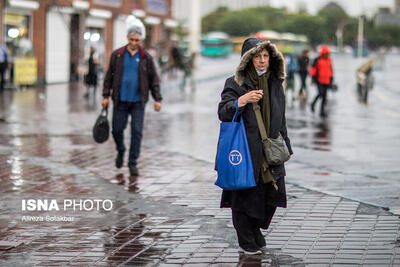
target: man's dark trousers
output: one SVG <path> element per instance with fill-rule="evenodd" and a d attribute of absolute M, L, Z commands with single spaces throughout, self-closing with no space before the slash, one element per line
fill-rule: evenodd
<path fill-rule="evenodd" d="M 326 84 L 317 83 L 318 89 L 318 95 L 317 95 L 312 103 L 312 107 L 314 108 L 317 101 L 320 96 L 322 98 L 321 105 L 320 113 L 321 115 L 325 115 L 325 105 L 327 96 L 328 86 L 330 85 Z"/>
<path fill-rule="evenodd" d="M 5 72 L 7 68 L 7 63 L 5 62 L 1 62 L 0 65 L 0 90 L 3 90 L 5 82 Z"/>
<path fill-rule="evenodd" d="M 141 102 L 124 102 L 120 101 L 116 107 L 115 105 L 113 110 L 112 129 L 112 134 L 116 144 L 117 151 L 123 153 L 126 149 L 124 143 L 124 135 L 123 133 L 127 125 L 129 115 L 131 115 L 131 141 L 129 155 L 129 159 L 128 166 L 136 166 L 138 157 L 139 157 L 142 137 L 143 124 L 144 120 L 144 107 Z"/>

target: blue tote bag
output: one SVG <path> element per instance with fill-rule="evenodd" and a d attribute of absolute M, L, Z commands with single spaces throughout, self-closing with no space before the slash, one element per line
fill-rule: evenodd
<path fill-rule="evenodd" d="M 240 119 L 240 122 L 236 122 L 238 111 L 238 102 L 235 100 L 236 111 L 231 122 L 221 122 L 220 127 L 220 131 L 216 161 L 216 168 L 218 175 L 217 181 L 214 184 L 225 190 L 239 190 L 249 188 L 256 186 L 254 178 L 252 162 L 247 140 L 243 118 Z"/>

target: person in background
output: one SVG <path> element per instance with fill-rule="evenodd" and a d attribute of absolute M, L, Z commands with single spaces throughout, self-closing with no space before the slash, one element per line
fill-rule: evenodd
<path fill-rule="evenodd" d="M 302 53 L 298 59 L 298 73 L 300 77 L 301 83 L 301 84 L 299 92 L 299 97 L 304 100 L 307 96 L 307 86 L 306 82 L 309 71 L 309 65 L 310 61 L 309 56 L 309 50 L 305 48 L 302 52 Z"/>
<path fill-rule="evenodd" d="M 152 56 L 141 46 L 142 40 L 145 35 L 143 31 L 144 27 L 132 26 L 128 28 L 127 36 L 128 44 L 116 50 L 112 53 L 108 69 L 104 81 L 103 96 L 102 107 L 108 107 L 109 103 L 109 97 L 112 96 L 113 104 L 112 133 L 118 154 L 114 165 L 118 168 L 123 167 L 123 162 L 125 149 L 124 140 L 124 131 L 127 125 L 128 117 L 131 116 L 131 135 L 129 157 L 128 165 L 131 176 L 136 176 L 140 174 L 137 167 L 137 162 L 140 152 L 144 119 L 145 105 L 148 100 L 150 91 L 155 101 L 154 106 L 154 111 L 160 111 L 162 97 L 160 92 L 159 77 L 156 71 Z"/>
<path fill-rule="evenodd" d="M 95 98 L 98 81 L 98 60 L 96 56 L 95 55 L 95 51 L 94 47 L 90 46 L 90 53 L 88 61 L 88 72 L 85 76 L 85 82 L 87 89 L 87 93 L 86 91 L 85 97 L 88 98 L 90 94 L 90 88 L 93 87 L 93 98 L 94 96 Z"/>
<path fill-rule="evenodd" d="M 310 73 L 313 79 L 313 83 L 317 84 L 318 93 L 311 105 L 312 112 L 316 111 L 315 110 L 315 105 L 319 98 L 322 98 L 321 102 L 320 115 L 322 117 L 326 117 L 325 106 L 327 94 L 328 89 L 333 82 L 333 73 L 332 62 L 330 58 L 330 51 L 327 45 L 322 45 L 319 52 L 319 56 L 314 61 Z"/>
<path fill-rule="evenodd" d="M 173 61 L 172 64 L 172 69 L 183 69 L 183 55 L 181 50 L 179 47 L 177 42 L 174 42 L 174 43 L 171 49 L 171 57 Z"/>
<path fill-rule="evenodd" d="M 263 151 L 263 145 L 252 103 L 259 103 L 267 135 L 272 138 L 277 138 L 279 134 L 283 137 L 290 153 L 293 154 L 287 132 L 285 113 L 285 98 L 283 84 L 286 75 L 284 59 L 273 43 L 257 38 L 248 38 L 243 43 L 240 62 L 235 75 L 227 79 L 221 95 L 221 100 L 218 107 L 218 115 L 220 120 L 224 122 L 231 122 L 236 110 L 235 101 L 238 101 L 239 115 L 244 121 L 248 143 L 252 161 L 254 176 L 257 186 L 243 190 L 223 190 L 221 200 L 221 208 L 231 208 L 233 225 L 236 231 L 239 245 L 239 252 L 249 255 L 262 253 L 261 249 L 267 245 L 261 229 L 268 229 L 277 207 L 287 207 L 285 184 L 285 164 L 268 166 Z"/>
<path fill-rule="evenodd" d="M 293 53 L 289 53 L 285 55 L 286 67 L 286 91 L 286 95 L 290 89 L 292 97 L 292 104 L 295 99 L 295 74 L 297 70 L 297 65 L 298 67 L 297 61 Z"/>
<path fill-rule="evenodd" d="M 7 71 L 9 63 L 11 63 L 11 58 L 6 45 L 4 44 L 3 43 L 0 47 L 0 90 L 1 92 L 4 88 L 5 80 L 5 72 Z"/>

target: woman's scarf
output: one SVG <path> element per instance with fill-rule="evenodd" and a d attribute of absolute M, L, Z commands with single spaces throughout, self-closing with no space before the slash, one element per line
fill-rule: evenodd
<path fill-rule="evenodd" d="M 269 70 L 260 76 L 258 74 L 253 64 L 250 63 L 246 69 L 253 84 L 258 90 L 263 89 L 263 95 L 262 99 L 259 103 L 261 102 L 261 112 L 267 136 L 269 136 L 270 124 L 270 96 L 269 91 L 268 80 L 270 76 L 270 72 Z M 276 182 L 268 168 L 268 165 L 264 154 L 263 152 L 262 170 L 262 174 L 263 182 L 266 183 L 272 182 L 272 183 L 276 189 Z"/>
<path fill-rule="evenodd" d="M 270 71 L 269 70 L 262 75 L 260 76 L 258 75 L 256 70 L 253 64 L 249 64 L 248 68 L 247 66 L 247 71 L 252 82 L 258 90 L 262 89 L 263 91 L 263 95 L 261 103 L 261 111 L 263 119 L 264 125 L 266 129 L 267 136 L 269 136 L 270 120 L 270 104 L 269 93 L 268 80 L 270 75 Z"/>

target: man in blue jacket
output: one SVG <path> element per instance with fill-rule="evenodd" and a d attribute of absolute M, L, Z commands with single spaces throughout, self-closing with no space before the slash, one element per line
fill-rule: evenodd
<path fill-rule="evenodd" d="M 141 45 L 144 34 L 143 29 L 137 26 L 133 26 L 128 29 L 127 37 L 128 44 L 114 51 L 111 56 L 109 67 L 104 80 L 103 96 L 102 107 L 108 107 L 109 103 L 109 97 L 111 96 L 113 103 L 112 133 L 118 154 L 115 163 L 117 169 L 123 166 L 124 153 L 126 149 L 124 143 L 124 137 L 123 133 L 127 125 L 129 114 L 131 117 L 131 140 L 128 165 L 131 176 L 136 176 L 140 174 L 137 167 L 137 160 L 139 156 L 141 143 L 144 117 L 145 105 L 148 100 L 150 91 L 154 100 L 154 107 L 155 111 L 160 111 L 162 97 L 160 93 L 159 78 L 152 57 Z"/>

